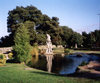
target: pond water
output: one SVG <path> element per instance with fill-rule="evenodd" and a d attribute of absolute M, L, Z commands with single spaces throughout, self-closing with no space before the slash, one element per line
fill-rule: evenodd
<path fill-rule="evenodd" d="M 91 61 L 99 61 L 100 59 L 100 57 L 95 56 L 93 55 L 89 55 L 82 53 L 76 53 L 72 55 L 68 55 L 62 58 L 62 60 L 57 59 L 59 60 L 58 62 L 56 58 L 58 58 L 56 55 L 54 62 L 53 60 L 53 72 L 60 74 L 70 74 L 74 73 L 77 69 L 79 65 L 80 65 L 84 62 L 85 63 L 87 63 Z M 62 57 L 58 57 L 60 58 Z M 83 56 L 80 56 L 81 55 Z M 57 71 L 57 69 L 58 69 L 58 70 Z"/>
<path fill-rule="evenodd" d="M 63 56 L 56 54 L 58 55 L 54 55 L 54 57 L 52 61 L 52 71 L 53 73 L 62 74 L 70 74 L 75 73 L 79 65 L 82 65 L 83 61 L 85 63 L 89 63 L 91 61 L 100 61 L 100 57 L 92 55 L 88 55 L 83 53 L 75 53 L 71 55 L 67 55 Z M 47 64 L 46 57 L 44 56 L 39 56 L 39 60 L 38 60 L 37 64 L 33 65 L 33 67 L 40 69 L 48 71 L 47 70 Z"/>

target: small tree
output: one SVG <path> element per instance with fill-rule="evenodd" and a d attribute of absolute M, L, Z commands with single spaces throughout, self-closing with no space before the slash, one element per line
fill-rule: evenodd
<path fill-rule="evenodd" d="M 30 57 L 30 48 L 29 39 L 30 39 L 29 35 L 28 30 L 24 25 L 25 24 L 20 24 L 15 34 L 14 40 L 15 42 L 14 50 L 16 54 L 15 57 L 16 60 L 20 62 L 24 62 L 27 63 L 30 59 L 31 55 Z"/>

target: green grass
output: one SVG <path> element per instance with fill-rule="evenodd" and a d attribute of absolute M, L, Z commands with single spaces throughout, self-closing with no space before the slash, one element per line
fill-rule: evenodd
<path fill-rule="evenodd" d="M 54 48 L 53 51 L 53 53 L 57 54 L 61 54 L 64 53 L 64 49 L 62 48 Z"/>
<path fill-rule="evenodd" d="M 100 81 L 95 80 L 91 79 L 80 78 L 76 78 L 64 76 L 58 76 L 54 74 L 50 74 L 46 72 L 40 70 L 34 69 L 30 68 L 32 69 L 29 68 L 29 70 L 24 69 L 27 68 L 28 68 L 28 67 L 22 64 L 6 64 L 6 66 L 0 67 L 0 83 L 100 83 Z"/>
<path fill-rule="evenodd" d="M 93 53 L 100 54 L 100 51 L 95 51 L 83 50 L 71 50 L 73 53 L 76 52 L 88 53 Z"/>
<path fill-rule="evenodd" d="M 80 52 L 85 53 L 89 53 L 100 54 L 100 51 L 96 51 L 86 50 L 76 50 L 70 49 L 70 53 Z M 64 53 L 64 49 L 62 48 L 56 48 L 53 50 L 55 54 L 60 54 Z"/>

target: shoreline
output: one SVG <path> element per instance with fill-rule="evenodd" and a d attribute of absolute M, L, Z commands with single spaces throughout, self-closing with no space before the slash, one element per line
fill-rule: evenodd
<path fill-rule="evenodd" d="M 100 62 L 94 61 L 90 61 L 89 64 L 88 64 L 84 66 L 79 66 L 78 69 L 79 69 L 75 74 L 81 77 L 93 78 L 97 79 L 95 78 L 100 78 Z"/>

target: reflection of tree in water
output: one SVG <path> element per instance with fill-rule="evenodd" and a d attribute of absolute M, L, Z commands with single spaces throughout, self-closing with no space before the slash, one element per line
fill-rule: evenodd
<path fill-rule="evenodd" d="M 52 63 L 52 72 L 56 73 L 60 73 L 59 72 L 64 66 L 70 64 L 68 63 L 72 63 L 72 60 L 70 59 L 66 59 L 68 58 L 63 57 L 59 54 L 58 54 L 54 55 L 54 57 Z"/>
<path fill-rule="evenodd" d="M 38 69 L 45 70 L 46 72 L 47 68 L 47 65 L 46 67 L 47 61 L 46 60 L 46 56 L 42 55 L 39 55 L 38 57 L 38 61 L 34 62 L 35 58 L 34 57 L 36 56 L 32 57 L 31 63 L 32 62 L 31 66 Z"/>
<path fill-rule="evenodd" d="M 35 64 L 38 62 L 38 56 L 37 55 L 33 55 L 32 58 L 32 63 Z"/>
<path fill-rule="evenodd" d="M 32 59 L 32 63 L 34 63 L 35 64 L 38 60 L 39 56 L 38 51 L 38 47 L 33 47 L 32 52 L 31 50 Z"/>

